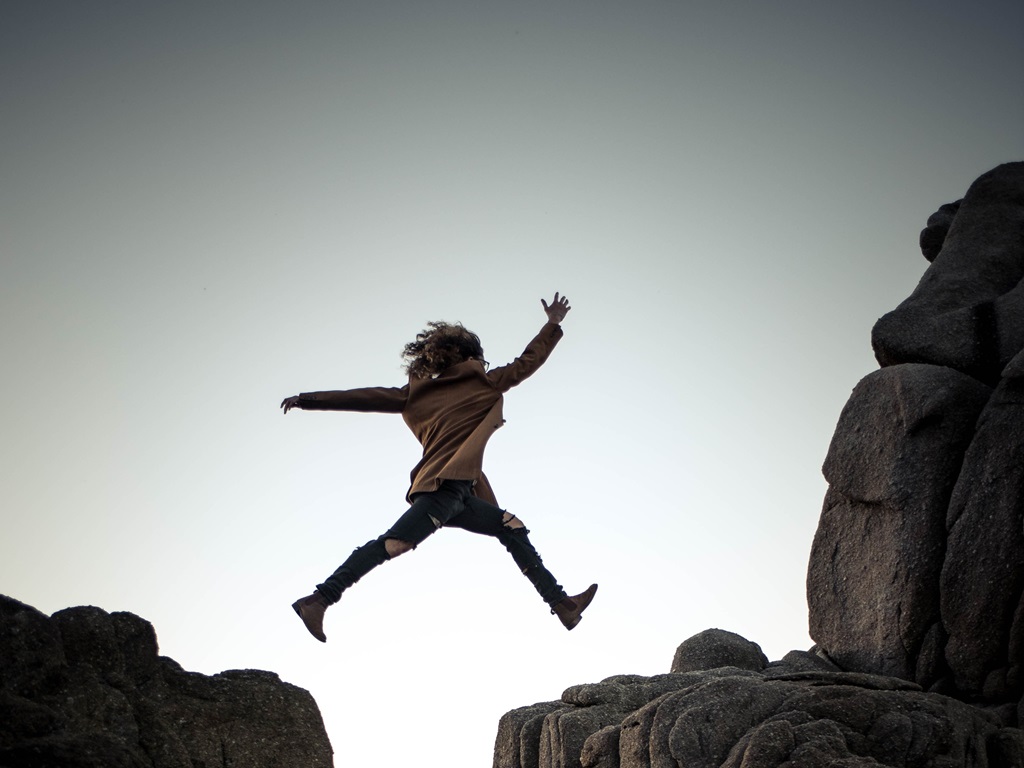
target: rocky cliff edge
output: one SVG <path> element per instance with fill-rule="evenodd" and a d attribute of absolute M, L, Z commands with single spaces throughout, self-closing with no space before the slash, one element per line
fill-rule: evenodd
<path fill-rule="evenodd" d="M 318 707 L 309 692 L 281 681 L 275 673 L 253 670 L 233 670 L 210 676 L 185 671 L 173 660 L 159 655 L 153 625 L 129 612 L 110 613 L 95 607 L 73 607 L 48 616 L 16 600 L 0 595 L 0 765 L 4 768 L 245 768 L 330 768 L 333 754 Z"/>

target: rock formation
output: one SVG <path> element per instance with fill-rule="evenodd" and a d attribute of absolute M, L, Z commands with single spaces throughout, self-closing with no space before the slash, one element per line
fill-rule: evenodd
<path fill-rule="evenodd" d="M 941 248 L 911 296 L 876 324 L 871 338 L 881 368 L 857 385 L 841 416 L 823 468 L 830 487 L 812 549 L 808 577 L 811 637 L 843 669 L 894 675 L 980 705 L 1002 708 L 1004 721 L 1016 725 L 1024 684 L 1020 668 L 1024 655 L 1024 616 L 1019 616 L 1024 582 L 1024 295 L 1024 163 L 1012 163 L 985 174 L 972 185 L 956 211 Z"/>
<path fill-rule="evenodd" d="M 756 644 L 722 630 L 708 630 L 680 645 L 669 673 L 653 677 L 621 676 L 567 689 L 559 700 L 513 710 L 500 720 L 495 747 L 494 768 L 633 768 L 661 766 L 752 768 L 839 766 L 1024 766 L 1024 537 L 1024 163 L 1010 163 L 982 175 L 960 201 L 941 206 L 920 236 L 921 251 L 931 263 L 912 295 L 876 323 L 871 339 L 880 368 L 861 380 L 843 411 L 822 469 L 829 485 L 811 552 L 807 580 L 810 633 L 816 645 L 769 664 Z"/>
<path fill-rule="evenodd" d="M 227 671 L 211 677 L 187 672 L 171 659 L 158 656 L 156 635 L 150 623 L 130 613 L 108 613 L 96 607 L 74 607 L 48 616 L 13 599 L 0 595 L 0 765 L 4 768 L 250 768 L 329 768 L 333 763 L 331 749 L 317 705 L 308 692 L 281 681 L 275 673 L 251 670 Z"/>

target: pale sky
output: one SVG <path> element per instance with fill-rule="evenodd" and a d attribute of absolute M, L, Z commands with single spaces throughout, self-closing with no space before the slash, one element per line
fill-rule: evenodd
<path fill-rule="evenodd" d="M 771 659 L 810 646 L 803 579 L 825 487 L 819 470 L 840 411 L 855 383 L 873 369 L 870 326 L 909 294 L 926 267 L 916 240 L 929 215 L 997 163 L 1024 159 L 1024 4 L 1007 2 L 512 2 L 24 2 L 0 5 L 0 331 L 3 486 L 0 591 L 48 612 L 83 603 L 136 613 L 155 624 L 162 653 L 203 674 L 240 667 L 271 670 L 316 696 L 340 765 L 487 766 L 501 714 L 617 673 L 666 673 L 678 643 L 711 626 L 757 641 Z M 403 383 L 399 351 L 431 319 L 459 320 L 478 333 L 493 366 L 515 358 L 545 320 L 539 300 L 559 290 L 572 301 L 563 341 L 543 369 L 506 397 L 506 426 L 491 440 L 485 466 L 501 504 L 525 521 L 546 563 L 571 593 L 597 581 L 601 590 L 577 630 L 565 633 L 497 542 L 450 529 L 369 575 L 327 613 L 327 645 L 313 641 L 289 608 L 359 545 L 385 531 L 399 514 L 418 446 L 397 415 L 279 412 L 281 398 L 303 391 Z"/>

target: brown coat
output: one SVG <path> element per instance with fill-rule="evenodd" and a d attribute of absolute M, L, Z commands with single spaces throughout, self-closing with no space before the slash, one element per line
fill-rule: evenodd
<path fill-rule="evenodd" d="M 433 378 L 412 379 L 401 388 L 376 387 L 336 391 L 301 393 L 297 406 L 305 410 L 333 410 L 400 413 L 423 447 L 423 456 L 411 473 L 411 484 L 406 498 L 415 493 L 438 490 L 443 480 L 474 480 L 474 493 L 481 499 L 497 505 L 493 492 L 482 470 L 483 455 L 488 439 L 504 422 L 502 414 L 503 394 L 535 372 L 546 360 L 563 334 L 559 324 L 547 323 L 516 360 L 510 364 L 487 371 L 479 360 L 469 360 L 451 367 Z"/>

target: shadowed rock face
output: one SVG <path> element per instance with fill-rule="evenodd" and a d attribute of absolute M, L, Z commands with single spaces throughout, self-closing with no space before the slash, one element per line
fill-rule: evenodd
<path fill-rule="evenodd" d="M 946 555 L 946 522 L 950 499 L 978 418 L 992 392 L 988 387 L 950 368 L 910 363 L 877 371 L 858 383 L 843 411 L 823 467 L 829 487 L 810 556 L 807 585 L 811 637 L 844 669 L 896 676 L 930 687 L 943 672 L 941 645 L 935 641 L 935 632 L 941 634 L 939 581 Z"/>
<path fill-rule="evenodd" d="M 511 711 L 501 719 L 494 757 L 494 768 L 631 768 L 665 766 L 752 768 L 839 766 L 973 766 L 995 768 L 1024 765 L 1024 591 L 1024 163 L 1010 163 L 982 175 L 959 202 L 940 207 L 921 234 L 921 251 L 931 263 L 911 297 L 876 323 L 871 340 L 881 367 L 858 383 L 840 417 L 823 469 L 829 485 L 810 556 L 807 584 L 810 632 L 817 645 L 768 664 L 756 645 L 723 630 L 709 630 L 681 644 L 667 676 L 620 676 L 566 690 L 559 701 Z"/>
<path fill-rule="evenodd" d="M 984 174 L 971 187 L 952 217 L 939 251 L 911 296 L 874 326 L 873 341 L 882 369 L 866 377 L 855 389 L 839 421 L 823 470 L 830 486 L 809 562 L 808 588 L 811 634 L 824 652 L 845 669 L 895 675 L 981 705 L 1003 708 L 1006 721 L 1018 724 L 1017 709 L 1024 694 L 1024 627 L 1019 613 L 1024 595 L 1024 280 L 1024 163 L 1011 163 Z M 937 217 L 944 222 L 950 213 L 944 205 Z"/>
<path fill-rule="evenodd" d="M 308 692 L 283 682 L 274 673 L 251 670 L 228 671 L 211 677 L 185 671 L 171 659 L 158 656 L 155 631 L 149 623 L 131 613 L 108 613 L 96 607 L 72 607 L 49 616 L 0 594 L 0 767 L 9 768 L 214 768 L 232 766 L 263 768 L 295 766 L 326 768 L 332 765 L 332 752 L 318 708 Z"/>
<path fill-rule="evenodd" d="M 921 231 L 919 240 L 922 254 L 929 262 L 933 261 L 941 250 L 950 227 L 963 200 L 959 200 L 954 202 L 943 205 L 928 219 L 927 226 Z"/>
<path fill-rule="evenodd" d="M 952 677 L 947 688 L 963 696 L 994 704 L 1011 703 L 1016 707 L 1024 693 L 1021 665 L 1024 660 L 1024 629 L 1020 607 L 1024 598 L 1024 351 L 1003 370 L 1002 378 L 982 411 L 949 504 L 947 518 L 946 554 L 939 584 L 942 625 L 948 636 L 944 655 Z"/>
<path fill-rule="evenodd" d="M 926 363 L 954 368 L 990 385 L 996 384 L 1004 367 L 1024 345 L 1024 162 L 1004 164 L 978 178 L 972 185 L 953 216 L 937 254 L 911 296 L 877 322 L 872 332 L 872 342 L 878 362 L 884 366 L 906 363 Z M 941 210 L 933 218 L 944 216 Z"/>

